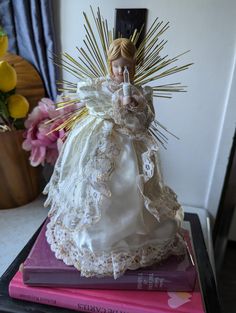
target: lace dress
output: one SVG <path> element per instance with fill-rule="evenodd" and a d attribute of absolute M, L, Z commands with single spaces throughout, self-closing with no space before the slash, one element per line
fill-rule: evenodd
<path fill-rule="evenodd" d="M 120 104 L 120 97 L 122 93 L 122 85 L 118 85 L 109 79 L 100 78 L 96 80 L 89 80 L 78 84 L 78 96 L 85 102 L 90 113 L 80 121 L 70 133 L 63 147 L 56 164 L 50 181 L 43 192 L 49 195 L 45 205 L 52 205 L 49 214 L 50 220 L 46 231 L 47 240 L 58 259 L 62 259 L 66 264 L 75 266 L 83 276 L 101 276 L 112 275 L 116 278 L 123 274 L 126 269 L 135 269 L 153 264 L 162 260 L 172 254 L 184 254 L 184 245 L 179 231 L 183 217 L 182 210 L 173 191 L 163 184 L 158 162 L 158 146 L 153 137 L 148 133 L 147 129 L 154 117 L 152 101 L 152 91 L 150 87 L 138 88 L 132 87 L 132 92 L 139 95 L 138 106 L 131 111 Z"/>

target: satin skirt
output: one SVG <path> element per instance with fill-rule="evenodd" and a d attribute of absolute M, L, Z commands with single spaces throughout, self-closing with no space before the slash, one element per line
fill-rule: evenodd
<path fill-rule="evenodd" d="M 123 274 L 126 269 L 135 269 L 163 260 L 171 254 L 184 254 L 184 244 L 179 232 L 183 216 L 183 212 L 175 194 L 170 188 L 164 185 L 160 171 L 158 157 L 158 148 L 152 137 L 147 133 L 134 135 L 127 133 L 120 129 L 110 120 L 92 116 L 88 116 L 70 134 L 59 157 L 51 179 L 44 192 L 49 195 L 45 205 L 52 205 L 49 214 L 50 220 L 46 233 L 48 241 L 57 258 L 62 259 L 66 264 L 75 266 L 85 276 L 101 276 L 112 275 L 116 278 Z"/>

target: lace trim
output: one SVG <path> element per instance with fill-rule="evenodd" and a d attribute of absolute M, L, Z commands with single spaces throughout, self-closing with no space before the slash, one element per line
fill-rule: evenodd
<path fill-rule="evenodd" d="M 156 155 L 159 149 L 153 137 L 146 133 L 144 134 L 137 134 L 135 138 L 137 140 L 142 141 L 146 144 L 148 148 L 146 152 L 142 153 L 141 157 L 142 161 L 142 173 L 139 178 L 138 187 L 141 194 L 144 200 L 144 206 L 160 223 L 163 218 L 174 218 L 178 210 L 181 210 L 181 207 L 177 200 L 177 196 L 172 189 L 167 186 L 163 186 L 161 180 L 161 173 L 156 173 L 159 178 L 160 193 L 153 200 L 146 195 L 144 190 L 145 188 L 145 184 L 153 178 L 157 169 L 158 172 L 158 166 L 156 158 Z"/>
<path fill-rule="evenodd" d="M 101 211 L 110 205 L 111 192 L 108 185 L 111 175 L 114 170 L 116 157 L 120 154 L 120 149 L 112 138 L 112 133 L 113 123 L 106 121 L 104 124 L 103 131 L 96 148 L 94 154 L 87 163 L 84 169 L 85 177 L 78 177 L 77 173 L 73 173 L 70 179 L 70 184 L 68 184 L 67 189 L 59 187 L 60 183 L 61 160 L 59 159 L 56 165 L 50 182 L 45 188 L 44 193 L 48 193 L 48 198 L 44 206 L 51 205 L 51 209 L 48 217 L 57 216 L 59 222 L 64 220 L 65 227 L 69 227 L 73 230 L 76 228 L 84 228 L 99 221 L 101 217 Z M 168 186 L 160 186 L 160 191 L 158 195 L 152 199 L 145 194 L 145 184 L 155 175 L 154 170 L 158 168 L 155 157 L 158 147 L 152 137 L 146 133 L 142 132 L 131 135 L 129 130 L 122 128 L 118 128 L 117 131 L 121 133 L 129 136 L 133 139 L 139 141 L 143 141 L 147 147 L 147 151 L 142 154 L 141 171 L 139 177 L 138 188 L 144 200 L 144 207 L 159 221 L 165 218 L 175 218 L 176 212 L 182 208 L 177 201 L 177 196 Z M 67 197 L 67 191 L 73 190 L 73 200 L 76 192 L 78 178 L 82 181 L 85 187 L 85 194 L 81 205 L 76 208 L 74 203 Z M 63 203 L 63 208 L 60 204 Z"/>
<path fill-rule="evenodd" d="M 116 158 L 120 153 L 120 149 L 112 137 L 113 122 L 106 121 L 103 126 L 103 130 L 99 137 L 94 153 L 87 162 L 84 168 L 82 177 L 78 177 L 77 173 L 72 174 L 70 178 L 71 183 L 66 188 L 60 188 L 60 182 L 61 160 L 58 160 L 49 184 L 45 188 L 43 192 L 44 194 L 48 193 L 48 197 L 45 203 L 45 207 L 51 204 L 52 207 L 49 213 L 49 217 L 56 215 L 61 222 L 64 215 L 61 208 L 61 203 L 63 203 L 63 212 L 66 212 L 66 220 L 69 221 L 69 225 L 65 225 L 73 229 L 86 227 L 99 221 L 101 217 L 101 211 L 109 206 L 110 202 L 111 192 L 108 184 L 115 167 L 115 162 Z M 77 182 L 80 178 L 83 182 L 82 186 L 86 186 L 84 197 L 81 196 L 81 206 L 76 208 L 71 200 L 67 200 L 66 191 L 73 190 L 73 200 L 77 189 Z"/>
<path fill-rule="evenodd" d="M 171 255 L 183 255 L 185 252 L 185 245 L 181 236 L 178 234 L 172 239 L 145 245 L 136 249 L 131 249 L 124 251 L 112 251 L 108 252 L 94 253 L 88 249 L 80 250 L 73 241 L 71 237 L 69 237 L 66 229 L 61 227 L 61 225 L 55 224 L 51 221 L 47 226 L 46 236 L 52 250 L 55 254 L 56 258 L 62 259 L 65 264 L 74 266 L 81 272 L 81 276 L 90 277 L 95 276 L 97 277 L 112 276 L 116 279 L 122 275 L 128 269 L 134 270 L 141 267 L 149 266 L 155 263 L 158 263 Z"/>
<path fill-rule="evenodd" d="M 167 217 L 175 218 L 176 212 L 181 208 L 177 201 L 175 193 L 167 186 L 162 186 L 160 181 L 160 192 L 158 197 L 152 199 L 145 194 L 145 184 L 156 175 L 155 170 L 158 170 L 156 155 L 158 148 L 153 138 L 145 132 L 138 132 L 134 133 L 126 128 L 118 127 L 109 121 L 103 121 L 102 131 L 99 136 L 93 154 L 84 166 L 83 173 L 80 178 L 76 172 L 70 178 L 70 183 L 66 188 L 73 191 L 74 196 L 77 190 L 76 180 L 80 179 L 85 187 L 84 194 L 80 196 L 81 200 L 81 205 L 76 208 L 74 203 L 67 199 L 66 189 L 60 188 L 61 156 L 60 156 L 56 165 L 50 182 L 45 188 L 44 193 L 48 193 L 48 198 L 44 205 L 52 205 L 49 215 L 51 218 L 46 235 L 49 243 L 57 258 L 62 259 L 67 265 L 73 265 L 80 270 L 83 276 L 97 276 L 112 275 L 116 278 L 123 274 L 126 269 L 134 269 L 140 267 L 147 266 L 162 260 L 171 254 L 182 254 L 184 246 L 177 234 L 175 238 L 153 244 L 142 246 L 135 250 L 103 252 L 99 254 L 95 254 L 86 249 L 82 251 L 79 250 L 72 238 L 75 229 L 79 230 L 95 223 L 101 219 L 101 211 L 110 204 L 111 193 L 108 183 L 115 166 L 116 157 L 120 154 L 120 148 L 115 142 L 113 130 L 115 128 L 119 132 L 126 134 L 131 138 L 138 141 L 143 141 L 147 149 L 141 156 L 141 169 L 138 187 L 143 197 L 145 208 L 159 221 L 163 218 Z"/>

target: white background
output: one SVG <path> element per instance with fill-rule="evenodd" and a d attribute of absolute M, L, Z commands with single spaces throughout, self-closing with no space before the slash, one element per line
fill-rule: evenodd
<path fill-rule="evenodd" d="M 123 0 L 105 1 L 53 0 L 54 20 L 58 45 L 59 49 L 76 57 L 76 46 L 82 46 L 85 32 L 83 28 L 83 11 L 90 15 L 89 3 L 96 9 L 99 5 L 102 15 L 107 19 L 110 26 L 114 27 L 115 8 L 148 8 L 148 28 L 157 16 L 165 22 L 170 21 L 170 28 L 164 36 L 168 42 L 164 53 L 172 57 L 187 50 L 192 50 L 180 60 L 179 65 L 194 62 L 194 64 L 189 70 L 168 78 L 168 82 L 180 82 L 188 87 L 188 92 L 174 95 L 171 100 L 155 99 L 155 107 L 158 119 L 172 131 L 181 138 L 180 141 L 170 138 L 167 151 L 161 150 L 161 157 L 164 180 L 178 194 L 180 202 L 185 205 L 207 209 L 215 218 L 218 205 L 235 127 L 236 113 L 236 77 L 234 77 L 235 63 L 236 33 L 236 0 L 200 0 L 196 1 L 184 0 L 149 0 L 141 1 Z M 67 73 L 63 73 L 65 78 L 75 81 L 73 77 L 68 77 Z"/>

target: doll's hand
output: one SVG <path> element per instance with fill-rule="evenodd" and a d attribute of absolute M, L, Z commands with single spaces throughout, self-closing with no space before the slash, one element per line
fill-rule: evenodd
<path fill-rule="evenodd" d="M 136 97 L 126 96 L 124 97 L 123 98 L 123 104 L 126 108 L 131 110 L 138 106 L 138 101 L 134 98 Z"/>

